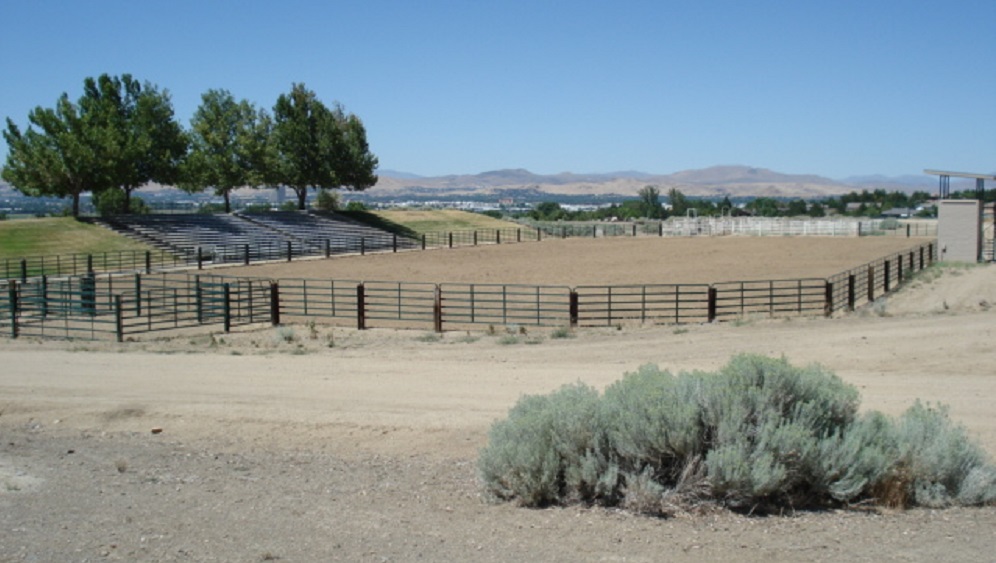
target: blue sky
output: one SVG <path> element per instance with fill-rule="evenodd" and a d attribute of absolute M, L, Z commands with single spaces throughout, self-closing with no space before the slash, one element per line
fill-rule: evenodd
<path fill-rule="evenodd" d="M 204 1 L 0 0 L 0 115 L 24 127 L 33 106 L 52 106 L 62 92 L 78 98 L 84 77 L 126 73 L 170 91 L 178 119 L 187 127 L 204 91 L 222 87 L 267 109 L 296 82 L 303 82 L 328 104 L 338 101 L 365 122 L 371 147 L 383 168 L 425 175 L 472 173 L 504 168 L 526 168 L 536 173 L 638 171 L 664 173 L 723 164 L 745 164 L 790 173 L 813 173 L 835 178 L 866 174 L 919 174 L 924 168 L 996 172 L 996 9 L 994 0 L 900 1 L 536 1 Z"/>

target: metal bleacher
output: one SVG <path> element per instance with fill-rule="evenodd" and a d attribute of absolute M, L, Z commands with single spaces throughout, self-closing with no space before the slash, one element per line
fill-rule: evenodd
<path fill-rule="evenodd" d="M 289 211 L 252 214 L 237 214 L 240 218 L 289 237 L 301 243 L 314 252 L 323 251 L 328 244 L 332 254 L 358 251 L 361 239 L 366 250 L 381 250 L 394 247 L 395 239 L 391 233 L 371 226 L 356 222 L 336 214 L 325 213 Z M 404 249 L 414 246 L 413 241 L 400 237 L 396 243 Z"/>
<path fill-rule="evenodd" d="M 215 263 L 283 258 L 290 252 L 296 256 L 344 253 L 414 247 L 414 241 L 334 214 L 301 212 L 294 211 L 253 214 L 160 214 L 115 216 L 95 221 L 116 231 L 182 257 L 191 258 L 199 256 Z"/>

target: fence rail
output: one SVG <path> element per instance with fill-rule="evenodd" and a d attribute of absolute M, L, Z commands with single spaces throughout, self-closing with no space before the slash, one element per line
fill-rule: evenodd
<path fill-rule="evenodd" d="M 239 244 L 218 244 L 167 250 L 162 249 L 6 258 L 0 261 L 0 279 L 27 279 L 40 276 L 80 276 L 95 273 L 141 273 L 165 272 L 188 268 L 202 269 L 210 265 L 244 264 L 355 254 L 532 242 L 553 238 L 588 238 L 645 236 L 674 237 L 732 235 L 753 236 L 795 235 L 838 236 L 888 235 L 912 237 L 936 236 L 936 224 L 914 222 L 903 225 L 887 224 L 885 229 L 882 221 L 806 220 L 771 218 L 699 218 L 692 217 L 637 223 L 539 223 L 517 227 L 426 233 L 415 236 L 392 234 L 305 239 Z"/>
<path fill-rule="evenodd" d="M 680 324 L 725 321 L 752 315 L 781 316 L 820 316 L 853 309 L 893 291 L 936 259 L 936 244 L 927 242 L 826 278 L 721 282 L 710 284 L 670 284 L 569 287 L 497 284 L 410 283 L 406 282 L 297 279 L 274 280 L 192 273 L 60 276 L 0 281 L 0 330 L 4 336 L 15 338 L 22 336 L 124 340 L 128 335 L 200 326 L 221 326 L 226 332 L 239 325 L 312 321 L 353 324 L 360 329 L 374 327 L 426 327 L 438 331 L 478 325 L 581 326 L 611 326 L 625 322 Z"/>

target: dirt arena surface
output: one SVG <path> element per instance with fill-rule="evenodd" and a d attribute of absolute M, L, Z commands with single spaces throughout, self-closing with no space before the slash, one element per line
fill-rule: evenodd
<path fill-rule="evenodd" d="M 748 320 L 742 323 L 580 330 L 574 338 L 558 339 L 536 330 L 511 343 L 500 335 L 446 333 L 441 339 L 420 331 L 292 327 L 294 331 L 264 327 L 226 335 L 197 333 L 166 339 L 153 336 L 127 344 L 0 339 L 0 561 L 801 561 L 974 561 L 991 559 L 996 551 L 996 507 L 897 511 L 861 507 L 824 512 L 792 512 L 776 517 L 744 516 L 721 511 L 658 520 L 613 510 L 578 507 L 535 510 L 483 502 L 475 476 L 476 457 L 492 421 L 503 416 L 523 393 L 545 393 L 577 380 L 602 388 L 644 363 L 653 362 L 674 370 L 716 369 L 738 351 L 784 356 L 796 363 L 820 362 L 860 389 L 864 406 L 896 415 L 918 398 L 950 404 L 952 414 L 991 452 L 996 452 L 996 372 L 993 367 L 996 320 L 996 265 L 921 276 L 888 300 L 839 319 Z"/>
<path fill-rule="evenodd" d="M 632 238 L 585 239 L 580 238 L 435 250 L 336 257 L 326 260 L 307 260 L 211 270 L 216 273 L 271 278 L 311 278 L 340 280 L 520 284 L 557 286 L 696 283 L 777 279 L 823 278 L 929 240 L 898 237 L 725 237 L 683 238 L 636 237 Z"/>

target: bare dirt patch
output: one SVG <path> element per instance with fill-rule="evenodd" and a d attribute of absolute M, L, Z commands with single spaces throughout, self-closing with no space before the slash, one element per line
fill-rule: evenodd
<path fill-rule="evenodd" d="M 481 560 L 485 561 L 912 560 L 982 560 L 996 551 L 996 508 L 894 511 L 859 509 L 754 518 L 722 512 L 655 519 L 584 507 L 533 510 L 484 503 L 478 494 L 474 461 L 491 425 L 524 393 L 544 393 L 579 380 L 601 388 L 646 362 L 675 369 L 716 369 L 737 351 L 786 356 L 795 363 L 820 362 L 860 389 L 865 407 L 897 414 L 918 398 L 950 404 L 952 416 L 996 453 L 995 377 L 992 368 L 996 312 L 959 297 L 996 288 L 996 266 L 913 282 L 883 305 L 839 319 L 750 320 L 740 324 L 585 329 L 568 339 L 537 331 L 506 345 L 501 335 L 454 333 L 430 339 L 422 332 L 321 327 L 313 340 L 307 327 L 294 327 L 294 339 L 275 338 L 275 329 L 116 344 L 0 340 L 0 560 L 311 561 Z M 933 310 L 936 300 L 948 301 L 948 309 Z"/>
<path fill-rule="evenodd" d="M 638 237 L 632 238 L 548 240 L 537 242 L 368 255 L 219 269 L 218 273 L 269 278 L 306 278 L 383 281 L 525 284 L 567 286 L 609 284 L 661 284 L 826 277 L 892 253 L 907 249 L 926 240 L 895 237 L 739 237 L 671 238 Z"/>

